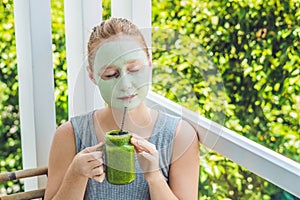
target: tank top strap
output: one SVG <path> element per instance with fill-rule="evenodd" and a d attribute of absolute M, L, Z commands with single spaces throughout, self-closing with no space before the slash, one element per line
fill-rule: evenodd
<path fill-rule="evenodd" d="M 86 148 L 87 147 L 93 146 L 97 144 L 97 139 L 94 133 L 93 115 L 95 111 L 92 111 L 86 114 L 73 117 L 70 120 L 72 124 L 74 130 L 74 134 L 76 143 L 76 151 L 77 153 Z"/>
<path fill-rule="evenodd" d="M 171 160 L 173 149 L 174 137 L 178 124 L 180 117 L 174 116 L 166 113 L 160 112 L 159 113 L 158 118 L 152 134 L 149 140 L 151 143 L 155 144 L 157 149 L 159 152 L 159 157 L 160 161 L 159 162 L 161 170 L 166 180 L 168 181 L 169 173 L 169 169 L 171 164 Z"/>

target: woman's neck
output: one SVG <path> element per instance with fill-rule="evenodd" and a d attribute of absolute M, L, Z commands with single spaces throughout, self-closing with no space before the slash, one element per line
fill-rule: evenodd
<path fill-rule="evenodd" d="M 152 121 L 151 110 L 144 104 L 146 103 L 142 103 L 136 108 L 131 110 L 127 110 L 124 123 L 124 129 L 131 129 L 135 127 L 137 127 L 141 128 L 146 127 L 150 125 Z M 108 107 L 103 110 L 104 113 L 101 114 L 101 122 L 105 123 L 105 127 L 109 128 L 120 129 L 124 114 L 124 110 L 117 109 L 112 107 Z"/>
<path fill-rule="evenodd" d="M 146 103 L 142 103 L 136 108 L 131 110 L 127 110 L 125 117 L 125 119 L 124 124 L 130 126 L 135 126 L 144 127 L 150 124 L 151 122 L 151 110 L 144 104 Z M 119 110 L 114 108 L 110 108 L 111 112 L 111 116 L 115 119 L 115 122 L 121 126 L 121 123 L 123 119 L 125 109 L 123 110 Z"/>
<path fill-rule="evenodd" d="M 149 108 L 143 103 L 135 109 L 126 111 L 126 116 L 124 124 L 124 130 L 128 130 L 145 138 L 149 138 L 152 133 L 157 117 L 158 112 Z M 107 107 L 97 111 L 95 114 L 94 122 L 98 140 L 100 141 L 104 140 L 104 133 L 108 131 L 115 130 L 120 130 L 123 117 L 124 111 L 112 108 L 113 107 Z"/>

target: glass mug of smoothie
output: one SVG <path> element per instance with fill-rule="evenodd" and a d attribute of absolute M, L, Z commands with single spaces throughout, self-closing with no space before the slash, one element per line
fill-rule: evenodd
<path fill-rule="evenodd" d="M 113 130 L 106 133 L 105 138 L 106 141 L 105 146 L 105 150 L 106 172 L 106 178 L 109 183 L 119 185 L 131 183 L 135 180 L 135 169 L 134 150 L 134 146 L 130 142 L 131 136 L 128 131 Z"/>

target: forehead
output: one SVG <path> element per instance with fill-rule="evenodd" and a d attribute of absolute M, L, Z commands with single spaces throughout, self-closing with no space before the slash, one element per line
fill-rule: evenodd
<path fill-rule="evenodd" d="M 139 42 L 133 39 L 125 38 L 119 38 L 117 39 L 109 40 L 101 44 L 97 50 L 95 55 L 94 66 L 94 67 L 98 68 L 100 67 L 109 65 L 118 62 L 124 62 L 127 60 L 139 59 L 143 60 L 147 59 L 147 56 L 145 50 Z"/>

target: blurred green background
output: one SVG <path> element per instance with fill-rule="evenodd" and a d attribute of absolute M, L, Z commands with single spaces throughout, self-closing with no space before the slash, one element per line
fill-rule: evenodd
<path fill-rule="evenodd" d="M 248 138 L 300 163 L 300 0 L 182 0 L 152 0 L 153 48 L 153 90 L 162 95 L 192 110 L 197 111 L 203 115 Z M 22 168 L 22 163 L 18 98 L 18 85 L 13 10 L 13 0 L 2 0 L 0 6 L 0 60 L 0 172 L 11 171 Z M 295 197 L 216 153 L 201 147 L 201 155 L 199 189 L 199 199 L 296 199 Z M 55 93 L 57 126 L 68 119 L 67 93 L 67 78 L 64 25 L 63 0 L 51 0 L 52 12 L 53 57 L 55 81 Z M 0 193 L 13 193 L 23 190 L 23 184 L 19 182 L 11 182 L 0 185 Z M 103 0 L 103 19 L 110 18 L 110 0 Z"/>

